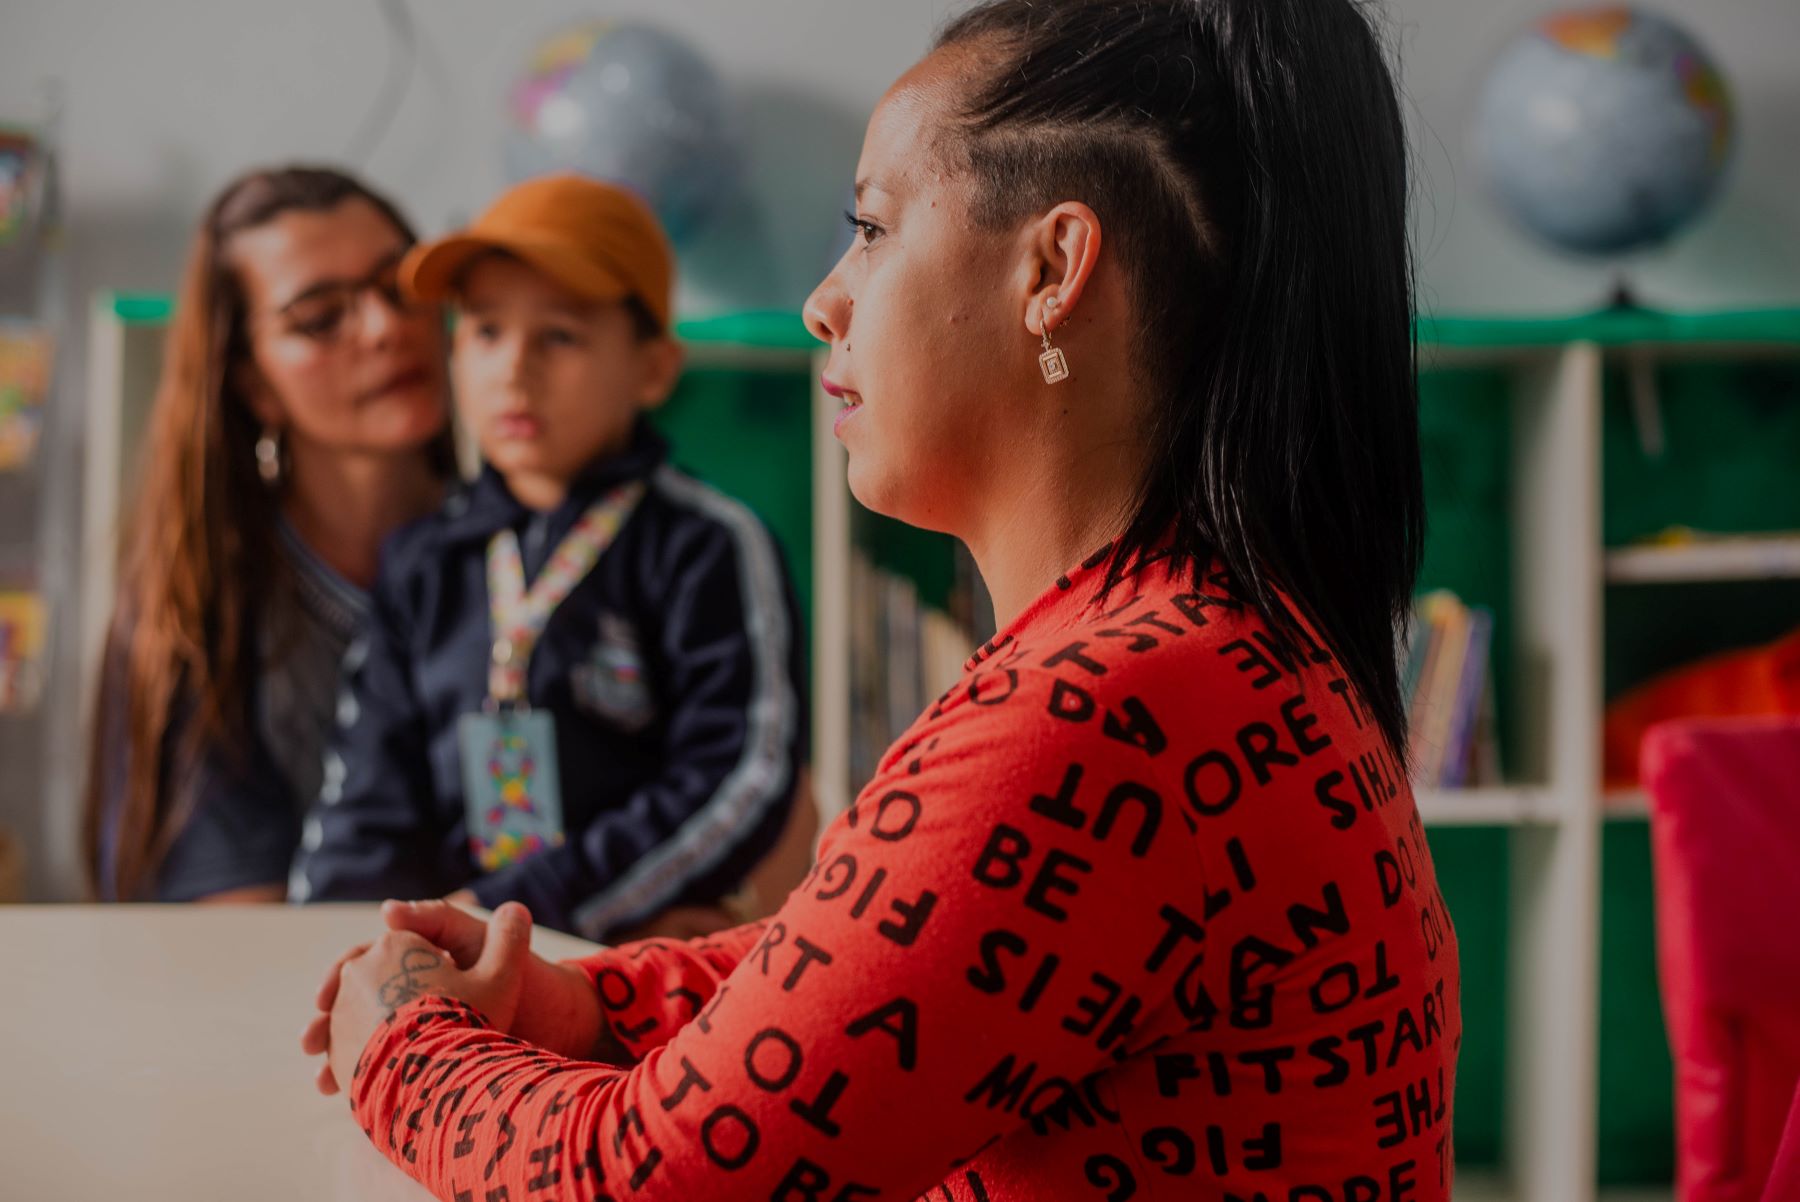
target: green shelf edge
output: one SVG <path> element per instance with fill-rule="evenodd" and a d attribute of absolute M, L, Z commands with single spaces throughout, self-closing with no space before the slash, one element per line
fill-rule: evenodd
<path fill-rule="evenodd" d="M 785 311 L 745 311 L 677 321 L 676 331 L 679 337 L 690 342 L 739 345 L 763 349 L 788 350 L 811 350 L 821 345 L 808 333 L 799 313 Z M 106 301 L 116 319 L 129 324 L 165 324 L 172 315 L 174 302 L 169 294 L 115 292 L 108 295 Z"/>
<path fill-rule="evenodd" d="M 1455 348 L 1495 348 L 1539 346 L 1586 342 L 1607 346 L 1654 344 L 1759 344 L 1800 345 L 1800 309 L 1782 308 L 1704 312 L 1670 312 L 1626 307 L 1565 316 L 1517 317 L 1418 316 L 1414 330 L 1421 344 Z"/>
<path fill-rule="evenodd" d="M 165 294 L 137 293 L 115 293 L 109 295 L 110 307 L 116 319 L 129 324 L 152 324 L 167 323 L 173 311 L 173 298 Z"/>
<path fill-rule="evenodd" d="M 1647 344 L 1767 344 L 1800 346 L 1800 307 L 1684 313 L 1621 307 L 1567 316 L 1511 317 L 1420 315 L 1414 329 L 1421 344 L 1455 348 L 1496 348 L 1546 346 L 1585 341 L 1607 346 Z M 679 320 L 676 333 L 685 341 L 779 350 L 809 350 L 818 347 L 798 313 L 766 309 Z M 164 293 L 116 293 L 111 296 L 112 311 L 119 320 L 129 323 L 166 323 L 173 309 L 173 299 Z"/>
<path fill-rule="evenodd" d="M 762 349 L 810 351 L 823 348 L 823 344 L 810 335 L 799 313 L 784 311 L 752 311 L 676 321 L 676 334 L 687 342 L 732 344 Z"/>

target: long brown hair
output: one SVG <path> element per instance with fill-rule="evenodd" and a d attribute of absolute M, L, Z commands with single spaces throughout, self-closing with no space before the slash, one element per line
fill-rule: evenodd
<path fill-rule="evenodd" d="M 120 900 L 131 900 L 151 878 L 189 814 L 173 784 L 193 768 L 202 747 L 248 747 L 248 701 L 256 666 L 246 624 L 285 582 L 283 560 L 276 548 L 277 500 L 257 475 L 254 450 L 259 424 L 233 382 L 234 370 L 250 352 L 244 290 L 228 254 L 232 238 L 291 211 L 325 211 L 354 198 L 370 203 L 411 243 L 416 234 L 393 204 L 346 174 L 325 168 L 291 167 L 247 173 L 227 187 L 209 208 L 188 255 L 142 454 L 140 491 L 125 524 L 114 613 L 107 635 L 92 730 L 83 824 L 86 857 L 94 886 Z M 445 475 L 452 460 L 447 435 L 429 451 Z M 172 744 L 166 734 L 175 723 L 184 733 Z M 113 855 L 105 855 L 109 824 Z"/>

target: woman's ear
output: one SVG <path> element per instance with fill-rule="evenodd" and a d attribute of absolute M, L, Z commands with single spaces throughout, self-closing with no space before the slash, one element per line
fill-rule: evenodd
<path fill-rule="evenodd" d="M 1031 334 L 1040 336 L 1053 331 L 1072 316 L 1099 262 L 1102 234 L 1099 218 L 1088 205 L 1075 201 L 1062 201 L 1035 221 L 1028 236 L 1027 285 L 1023 321 Z M 1052 297 L 1057 303 L 1053 306 L 1046 304 Z"/>
<path fill-rule="evenodd" d="M 279 429 L 285 426 L 287 418 L 281 402 L 251 358 L 244 356 L 233 363 L 229 373 L 232 388 L 243 400 L 253 416 L 263 428 Z"/>
<path fill-rule="evenodd" d="M 670 336 L 663 335 L 644 342 L 639 349 L 643 368 L 637 397 L 640 408 L 646 410 L 658 408 L 665 402 L 679 381 L 685 362 L 685 353 L 680 343 Z"/>

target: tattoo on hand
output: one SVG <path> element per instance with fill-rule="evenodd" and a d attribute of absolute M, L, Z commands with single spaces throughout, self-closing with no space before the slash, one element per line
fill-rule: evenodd
<path fill-rule="evenodd" d="M 424 994 L 426 982 L 424 978 L 433 970 L 442 966 L 443 960 L 436 952 L 422 948 L 413 948 L 406 951 L 401 958 L 400 969 L 381 984 L 378 993 L 378 1000 L 390 1017 L 402 1006 Z"/>

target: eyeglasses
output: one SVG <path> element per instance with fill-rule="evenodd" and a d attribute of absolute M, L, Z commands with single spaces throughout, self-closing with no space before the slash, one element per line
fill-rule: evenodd
<path fill-rule="evenodd" d="M 399 258 L 395 257 L 385 262 L 363 279 L 325 281 L 308 288 L 268 316 L 279 322 L 286 331 L 320 343 L 333 343 L 350 334 L 365 311 L 362 304 L 364 294 L 372 291 L 389 307 L 399 313 L 411 313 L 415 307 L 402 291 L 398 280 Z"/>

